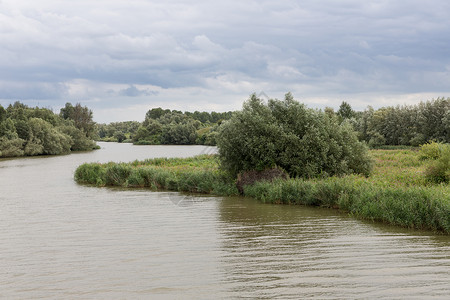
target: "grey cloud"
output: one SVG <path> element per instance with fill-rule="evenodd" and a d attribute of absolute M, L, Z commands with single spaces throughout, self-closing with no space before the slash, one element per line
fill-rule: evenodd
<path fill-rule="evenodd" d="M 135 85 L 130 85 L 128 88 L 124 89 L 119 92 L 119 95 L 124 96 L 130 97 L 147 96 L 154 96 L 159 94 L 159 92 L 157 91 L 152 91 L 148 89 L 143 89 L 141 90 L 134 86 Z"/>
<path fill-rule="evenodd" d="M 446 12 L 450 11 L 450 2 L 443 0 L 426 2 L 415 0 L 406 2 L 394 1 L 302 1 L 288 0 L 255 2 L 231 0 L 223 3 L 173 0 L 164 2 L 148 1 L 125 2 L 116 0 L 108 1 L 77 1 L 68 6 L 61 2 L 50 1 L 28 2 L 5 0 L 0 3 L 0 81 L 18 83 L 8 86 L 3 83 L 0 98 L 27 99 L 31 97 L 53 99 L 67 96 L 66 84 L 79 79 L 128 86 L 117 95 L 132 98 L 156 95 L 151 90 L 141 89 L 140 85 L 151 85 L 166 89 L 198 88 L 214 91 L 214 82 L 220 81 L 221 89 L 215 93 L 236 93 L 260 85 L 262 89 L 272 86 L 274 90 L 295 91 L 299 86 L 310 92 L 309 96 L 379 92 L 403 93 L 429 91 L 448 92 L 450 23 Z M 110 98 L 109 87 L 102 91 L 86 92 L 85 98 Z"/>
<path fill-rule="evenodd" d="M 60 100 L 65 98 L 68 94 L 68 88 L 65 83 L 32 82 L 28 83 L 18 82 L 0 81 L 0 99 L 19 100 Z"/>

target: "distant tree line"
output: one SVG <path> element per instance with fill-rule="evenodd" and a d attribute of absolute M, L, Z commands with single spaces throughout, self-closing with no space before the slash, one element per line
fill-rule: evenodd
<path fill-rule="evenodd" d="M 365 142 L 371 147 L 394 146 L 398 145 L 417 146 L 433 141 L 444 143 L 450 143 L 450 98 L 439 98 L 413 105 L 384 107 L 376 110 L 369 106 L 363 111 L 354 111 L 349 103 L 343 101 L 336 113 L 332 108 L 327 107 L 324 111 L 328 116 L 337 118 L 340 123 L 345 122 L 350 123 L 358 134 L 359 140 Z M 222 121 L 228 120 L 234 115 L 232 111 L 223 113 L 211 112 L 183 112 L 176 110 L 163 109 L 158 107 L 147 111 L 144 122 L 131 121 L 97 125 L 97 132 L 101 141 L 132 142 L 136 144 L 190 144 L 215 145 Z"/>
<path fill-rule="evenodd" d="M 388 145 L 395 145 L 418 146 L 433 141 L 444 143 L 450 143 L 450 99 L 439 98 L 409 106 L 409 105 L 385 107 L 376 110 L 369 106 L 368 108 L 361 112 L 355 112 L 348 103 L 343 102 L 335 115 L 342 122 L 349 122 L 358 133 L 359 140 L 367 142 L 370 147 L 378 147 Z M 329 114 L 334 114 L 332 109 L 328 108 L 324 110 Z"/>
<path fill-rule="evenodd" d="M 10 104 L 6 109 L 0 105 L 0 157 L 30 156 L 47 154 L 51 155 L 62 154 L 72 151 L 91 150 L 97 147 L 93 140 L 95 133 L 95 124 L 92 119 L 92 111 L 78 104 L 74 106 L 68 102 L 58 115 L 48 108 L 33 108 L 19 102 L 15 102 L 14 104 Z"/>
<path fill-rule="evenodd" d="M 107 124 L 97 124 L 97 133 L 100 141 L 115 142 L 120 142 L 118 143 L 127 142 L 132 142 L 132 136 L 135 134 L 141 123 L 137 121 L 126 121 L 124 122 L 114 122 Z"/>
<path fill-rule="evenodd" d="M 191 144 L 215 145 L 219 127 L 222 121 L 230 119 L 233 112 L 225 112 L 221 113 L 215 112 L 183 112 L 176 110 L 163 109 L 159 107 L 148 110 L 146 114 L 145 119 L 142 123 L 134 121 L 118 122 L 107 124 L 101 124 L 97 125 L 98 135 L 101 141 L 132 142 L 139 145 L 154 144 L 189 145 Z"/>

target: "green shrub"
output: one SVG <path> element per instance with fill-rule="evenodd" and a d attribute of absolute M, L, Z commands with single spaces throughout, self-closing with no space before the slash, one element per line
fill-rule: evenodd
<path fill-rule="evenodd" d="M 430 163 L 429 167 L 426 169 L 425 174 L 427 180 L 431 182 L 438 183 L 450 183 L 450 148 L 447 143 L 446 147 L 442 147 L 440 153 L 439 157 L 434 161 Z"/>
<path fill-rule="evenodd" d="M 369 175 L 372 165 L 366 146 L 359 142 L 356 134 L 347 122 L 340 124 L 336 118 L 319 111 L 307 108 L 293 99 L 291 95 L 287 94 L 284 101 L 272 100 L 266 105 L 254 95 L 244 103 L 242 111 L 234 113 L 232 118 L 221 125 L 220 132 L 217 141 L 222 168 L 235 176 L 242 171 L 257 170 L 259 171 L 277 166 L 286 170 L 291 177 L 299 176 L 304 178 L 359 173 Z"/>
<path fill-rule="evenodd" d="M 440 143 L 434 142 L 436 141 L 431 141 L 430 143 L 424 144 L 420 146 L 420 159 L 424 160 L 427 159 L 438 159 L 441 155 L 441 154 L 444 149 L 449 147 L 448 145 Z"/>

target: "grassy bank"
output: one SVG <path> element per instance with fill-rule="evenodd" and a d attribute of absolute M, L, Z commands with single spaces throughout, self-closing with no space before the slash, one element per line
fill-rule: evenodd
<path fill-rule="evenodd" d="M 424 174 L 427 162 L 420 160 L 418 152 L 411 150 L 370 150 L 375 160 L 374 173 L 368 178 L 354 175 L 350 176 L 308 180 L 300 179 L 278 180 L 271 182 L 260 182 L 245 188 L 244 194 L 266 203 L 295 204 L 322 206 L 338 208 L 357 217 L 412 228 L 429 229 L 450 234 L 450 190 L 448 184 L 434 185 L 427 183 Z M 214 194 L 219 195 L 236 195 L 237 191 L 233 180 L 218 169 L 218 157 L 204 155 L 186 159 L 154 159 L 129 163 L 85 164 L 76 169 L 75 178 L 77 182 L 102 186 L 147 187 L 156 190 L 160 189 Z"/>
<path fill-rule="evenodd" d="M 169 190 L 186 192 L 201 193 L 220 195 L 237 195 L 237 190 L 233 181 L 224 173 L 218 169 L 218 157 L 209 155 L 203 155 L 184 159 L 178 158 L 173 158 L 169 159 L 165 158 L 150 159 L 142 161 L 135 161 L 131 163 L 114 163 L 112 162 L 103 164 L 95 163 L 87 163 L 78 167 L 75 173 L 75 180 L 79 183 L 91 184 L 99 186 L 116 186 L 138 188 L 150 188 L 154 190 Z"/>

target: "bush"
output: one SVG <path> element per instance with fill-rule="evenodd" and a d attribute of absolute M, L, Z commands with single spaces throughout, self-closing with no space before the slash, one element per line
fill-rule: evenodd
<path fill-rule="evenodd" d="M 348 123 L 339 124 L 337 118 L 316 110 L 310 109 L 299 103 L 288 92 L 284 101 L 272 100 L 266 105 L 254 95 L 244 103 L 242 111 L 236 112 L 230 120 L 222 124 L 217 141 L 222 168 L 235 176 L 242 171 L 257 170 L 262 170 L 278 166 L 286 170 L 291 177 L 312 177 L 338 175 L 357 173 L 369 175 L 372 165 L 366 146 L 359 142 L 356 134 Z"/>
<path fill-rule="evenodd" d="M 422 160 L 430 159 L 433 160 L 426 169 L 425 174 L 427 181 L 434 183 L 446 183 L 450 182 L 450 145 L 436 142 L 432 141 L 420 147 L 420 154 L 419 158 Z"/>
<path fill-rule="evenodd" d="M 441 151 L 440 151 L 439 156 L 435 161 L 431 162 L 428 168 L 426 169 L 425 174 L 427 180 L 434 183 L 446 183 L 450 182 L 450 146 L 445 144 L 445 147 L 441 147 Z"/>
<path fill-rule="evenodd" d="M 420 159 L 424 160 L 427 159 L 437 159 L 440 157 L 442 150 L 446 147 L 445 144 L 438 143 L 434 141 L 432 141 L 428 143 L 420 146 Z"/>

